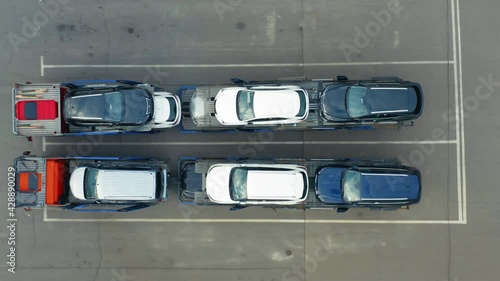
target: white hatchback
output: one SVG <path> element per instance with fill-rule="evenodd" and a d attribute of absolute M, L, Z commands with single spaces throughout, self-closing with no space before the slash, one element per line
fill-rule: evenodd
<path fill-rule="evenodd" d="M 207 194 L 210 200 L 216 203 L 225 204 L 272 205 L 291 205 L 298 204 L 306 200 L 308 191 L 308 181 L 307 170 L 303 167 L 298 165 L 282 164 L 215 164 L 210 167 L 206 177 L 206 186 Z"/>
<path fill-rule="evenodd" d="M 307 91 L 297 86 L 288 85 L 282 86 L 263 86 L 241 87 L 230 87 L 221 89 L 218 93 L 215 99 L 215 116 L 220 123 L 226 125 L 273 125 L 297 123 L 307 119 L 309 110 L 309 99 Z"/>

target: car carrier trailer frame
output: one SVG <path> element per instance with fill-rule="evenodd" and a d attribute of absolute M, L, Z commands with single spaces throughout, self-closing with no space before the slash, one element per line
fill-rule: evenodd
<path fill-rule="evenodd" d="M 127 80 L 79 80 L 62 83 L 46 83 L 34 84 L 30 83 L 20 84 L 16 84 L 12 90 L 12 100 L 13 118 L 12 125 L 14 134 L 27 137 L 42 136 L 83 135 L 97 135 L 127 133 L 145 133 L 167 128 L 169 126 L 159 125 L 154 118 L 141 125 L 109 124 L 101 124 L 97 123 L 90 126 L 77 126 L 69 124 L 64 118 L 64 100 L 66 95 L 72 91 L 78 89 L 85 89 L 98 91 L 105 89 L 113 89 L 117 90 L 126 88 L 129 89 L 142 89 L 154 96 L 154 103 L 153 107 L 156 107 L 156 97 L 161 97 L 167 95 L 171 95 L 176 101 L 178 107 L 180 106 L 180 102 L 177 96 L 165 92 L 161 89 L 149 84 L 145 83 Z M 157 105 L 161 108 L 162 104 Z"/>
<path fill-rule="evenodd" d="M 395 121 L 377 121 L 335 122 L 324 119 L 320 113 L 320 94 L 323 89 L 328 86 L 337 83 L 348 83 L 354 85 L 361 82 L 365 85 L 374 84 L 383 85 L 404 83 L 399 77 L 374 77 L 370 80 L 350 80 L 343 76 L 338 76 L 337 79 L 318 79 L 308 80 L 304 77 L 282 78 L 270 81 L 246 81 L 236 78 L 231 79 L 234 84 L 216 85 L 182 86 L 177 93 L 181 100 L 182 115 L 181 130 L 188 132 L 205 131 L 209 132 L 214 131 L 223 131 L 240 130 L 244 131 L 253 130 L 261 130 L 265 128 L 275 131 L 296 130 L 323 130 L 356 129 L 395 128 L 399 128 L 402 126 L 413 126 L 413 120 Z M 295 85 L 307 91 L 309 96 L 309 111 L 308 118 L 304 121 L 292 124 L 230 126 L 221 124 L 215 116 L 215 97 L 222 88 L 238 86 L 249 87 L 263 85 L 275 86 L 286 85 Z M 203 111 L 203 116 L 193 116 L 193 110 L 195 106 L 197 111 Z"/>
<path fill-rule="evenodd" d="M 392 159 L 365 160 L 345 158 L 323 159 L 288 158 L 264 159 L 235 158 L 213 159 L 204 159 L 196 157 L 184 157 L 179 162 L 179 175 L 178 198 L 181 203 L 191 205 L 225 205 L 217 203 L 211 201 L 207 195 L 205 183 L 206 174 L 211 166 L 215 164 L 226 163 L 278 164 L 295 164 L 303 166 L 308 170 L 309 188 L 307 199 L 302 203 L 294 205 L 257 205 L 262 207 L 296 209 L 335 209 L 339 212 L 345 212 L 349 207 L 359 207 L 351 204 L 348 208 L 344 205 L 325 204 L 318 199 L 315 190 L 316 172 L 322 167 L 335 165 L 367 167 L 398 167 L 402 166 L 401 162 L 396 158 Z M 380 204 L 369 208 L 373 210 L 386 210 L 409 209 L 409 205 L 381 205 Z M 232 204 L 227 204 L 227 206 L 232 206 L 231 210 L 237 210 L 250 205 Z"/>

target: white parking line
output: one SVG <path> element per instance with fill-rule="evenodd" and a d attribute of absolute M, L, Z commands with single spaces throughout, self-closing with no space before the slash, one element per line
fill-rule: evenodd
<path fill-rule="evenodd" d="M 49 218 L 47 214 L 47 207 L 44 210 L 44 222 L 114 222 L 118 223 L 122 222 L 133 223 L 139 222 L 148 223 L 162 223 L 160 222 L 169 223 L 277 223 L 300 224 L 464 224 L 464 221 L 450 220 L 333 220 L 311 219 L 194 219 L 172 218 L 141 218 L 97 219 L 65 218 Z"/>
<path fill-rule="evenodd" d="M 72 68 L 242 68 L 265 67 L 313 67 L 336 66 L 356 66 L 379 65 L 413 65 L 444 64 L 455 64 L 455 61 L 451 60 L 423 61 L 388 61 L 366 62 L 338 62 L 316 63 L 278 63 L 256 64 L 45 64 L 43 56 L 40 57 L 41 76 L 45 75 L 45 69 Z"/>
<path fill-rule="evenodd" d="M 457 64 L 453 64 L 453 74 L 455 98 L 455 123 L 458 128 L 456 131 L 456 138 L 458 141 L 458 145 L 456 146 L 457 162 L 457 183 L 458 219 L 463 221 L 462 189 L 461 184 L 462 175 L 461 177 L 461 168 L 460 135 L 460 120 L 459 116 L 460 112 L 459 105 L 459 84 L 458 77 Z M 457 40 L 456 35 L 457 31 L 456 24 L 456 19 L 455 0 L 451 0 L 451 5 L 452 15 L 451 19 L 452 23 L 453 59 L 457 62 Z"/>
<path fill-rule="evenodd" d="M 123 143 L 121 142 L 103 142 L 95 143 L 92 145 L 101 146 L 143 146 L 150 145 L 173 146 L 207 146 L 230 145 L 237 145 L 241 144 L 250 145 L 354 145 L 364 145 L 387 144 L 403 145 L 422 144 L 437 144 L 452 145 L 457 144 L 457 140 L 425 140 L 421 141 L 273 141 L 237 141 L 215 142 L 134 142 Z M 69 142 L 52 142 L 44 141 L 44 146 L 80 145 L 80 142 L 71 143 Z"/>
<path fill-rule="evenodd" d="M 466 173 L 465 150 L 464 127 L 464 117 L 463 94 L 463 89 L 462 66 L 462 55 L 461 46 L 460 11 L 459 4 L 460 0 L 456 0 L 457 29 L 457 41 L 459 63 L 458 67 L 459 75 L 458 73 L 459 81 L 459 87 L 460 91 L 459 95 L 460 99 L 460 116 L 461 120 L 460 127 L 460 145 L 462 161 L 462 186 L 463 198 L 462 196 L 463 215 L 462 219 L 466 224 L 467 220 L 467 214 L 466 191 Z"/>

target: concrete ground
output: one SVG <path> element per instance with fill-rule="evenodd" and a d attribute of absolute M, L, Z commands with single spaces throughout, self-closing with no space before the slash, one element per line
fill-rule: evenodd
<path fill-rule="evenodd" d="M 1 104 L 0 141 L 1 164 L 0 217 L 8 227 L 7 166 L 26 149 L 43 156 L 89 155 L 118 156 L 153 156 L 168 160 L 173 170 L 168 201 L 160 206 L 126 214 L 84 214 L 52 209 L 26 211 L 20 208 L 16 215 L 16 274 L 9 273 L 9 228 L 0 228 L 0 280 L 96 280 L 100 281 L 145 280 L 383 280 L 391 281 L 499 280 L 500 212 L 496 168 L 500 163 L 499 66 L 500 52 L 496 18 L 500 5 L 498 1 L 423 0 L 337 1 L 318 0 L 268 1 L 219 0 L 211 1 L 98 1 L 45 0 L 8 2 L 0 12 L 0 63 L 0 88 L 5 97 Z M 295 76 L 314 78 L 331 78 L 339 75 L 360 79 L 376 76 L 396 76 L 421 83 L 426 95 L 424 114 L 413 126 L 395 130 L 287 132 L 274 133 L 184 134 L 175 128 L 159 134 L 86 138 L 60 137 L 36 138 L 31 142 L 12 134 L 10 90 L 14 82 L 59 82 L 75 79 L 133 79 L 163 85 L 172 92 L 181 84 L 226 83 L 233 77 L 253 80 Z M 176 163 L 180 156 L 222 157 L 235 156 L 322 158 L 326 157 L 397 158 L 421 169 L 424 183 L 422 201 L 408 210 L 390 212 L 350 210 L 345 215 L 326 210 L 275 210 L 255 207 L 231 212 L 227 207 L 195 207 L 178 204 L 176 190 Z"/>

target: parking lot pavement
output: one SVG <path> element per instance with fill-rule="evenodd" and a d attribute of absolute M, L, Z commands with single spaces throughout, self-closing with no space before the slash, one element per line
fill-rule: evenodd
<path fill-rule="evenodd" d="M 304 62 L 323 62 L 327 61 L 342 62 L 415 61 L 443 61 L 450 60 L 450 45 L 448 40 L 452 30 L 448 28 L 451 24 L 446 13 L 449 9 L 447 1 L 386 1 L 375 4 L 371 1 L 367 0 L 336 2 L 321 0 L 305 0 L 304 5 Z"/>
<path fill-rule="evenodd" d="M 235 1 L 217 0 L 212 2 L 172 1 L 167 4 L 160 1 L 123 2 L 113 1 L 94 2 L 78 1 L 59 5 L 57 14 L 28 32 L 33 35 L 15 46 L 8 37 L 9 31 L 23 36 L 24 16 L 28 20 L 43 12 L 39 2 L 20 1 L 5 6 L 0 19 L 1 47 L 0 90 L 9 96 L 12 82 L 121 78 L 134 79 L 165 85 L 172 91 L 180 84 L 229 82 L 232 77 L 254 80 L 306 75 L 310 78 L 331 78 L 342 74 L 354 79 L 394 75 L 421 83 L 426 93 L 424 115 L 411 127 L 398 130 L 275 133 L 265 146 L 256 134 L 208 134 L 186 135 L 173 130 L 162 134 L 107 137 L 98 142 L 85 138 L 51 138 L 35 139 L 33 143 L 11 135 L 11 102 L 0 103 L 2 138 L 2 169 L 25 150 L 32 150 L 40 155 L 63 156 L 73 153 L 84 155 L 156 156 L 169 159 L 175 175 L 177 157 L 188 155 L 211 157 L 249 153 L 259 157 L 398 157 L 411 161 L 423 171 L 425 185 L 421 204 L 396 212 L 374 212 L 352 209 L 343 215 L 323 210 L 284 211 L 256 208 L 230 212 L 224 207 L 182 209 L 173 192 L 166 204 L 134 213 L 117 215 L 68 213 L 58 210 L 18 210 L 18 273 L 6 272 L 8 245 L 0 242 L 0 280 L 162 280 L 166 278 L 190 280 L 320 280 L 328 279 L 351 280 L 369 279 L 404 280 L 498 280 L 499 227 L 496 170 L 500 120 L 498 116 L 498 39 L 495 22 L 499 1 L 474 2 L 401 0 L 398 6 L 392 0 L 377 2 L 362 0 L 334 3 L 324 0 L 288 1 Z M 0 217 L 6 219 L 6 200 L 0 200 Z M 9 234 L 0 230 L 0 241 L 6 242 Z M 243 222 L 263 218 L 274 222 Z M 435 141 L 436 129 L 445 131 Z M 168 220 L 187 217 L 192 222 Z M 5 191 L 0 191 L 0 198 L 6 198 Z"/>
<path fill-rule="evenodd" d="M 335 274 L 335 280 L 359 280 L 379 278 L 381 280 L 410 280 L 414 281 L 421 280 L 449 280 L 450 240 L 449 227 L 442 225 L 363 225 L 345 225 L 341 227 L 330 225 L 308 226 L 305 231 L 310 239 L 306 240 L 304 271 L 307 275 L 307 280 L 324 280 L 325 276 Z M 431 243 L 433 246 L 422 246 Z"/>

